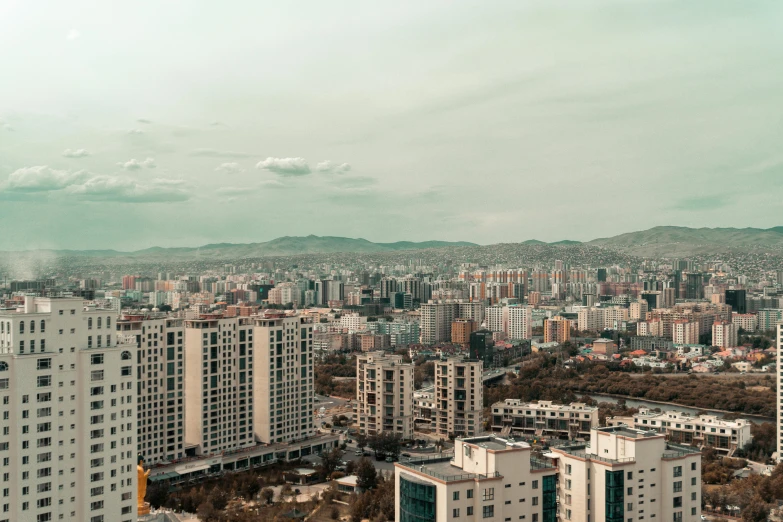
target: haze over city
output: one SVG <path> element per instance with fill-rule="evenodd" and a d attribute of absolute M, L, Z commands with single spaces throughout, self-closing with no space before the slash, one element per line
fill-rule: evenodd
<path fill-rule="evenodd" d="M 553 0 L 332 2 L 1 0 L 0 13 L 0 522 L 783 522 L 783 74 L 783 4 L 778 0 Z"/>

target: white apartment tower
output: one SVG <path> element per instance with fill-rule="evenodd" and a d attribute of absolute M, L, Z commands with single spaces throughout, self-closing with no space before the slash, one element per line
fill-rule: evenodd
<path fill-rule="evenodd" d="M 782 355 L 783 351 L 783 323 L 777 324 L 777 346 L 776 371 L 779 377 L 777 387 L 777 424 L 778 428 L 777 447 L 777 454 L 778 462 L 783 461 L 783 359 Z"/>
<path fill-rule="evenodd" d="M 590 443 L 576 442 L 553 448 L 552 452 L 558 456 L 560 513 L 561 520 L 585 522 L 635 522 L 653 520 L 683 522 L 697 522 L 701 515 L 701 454 L 698 448 L 667 443 L 663 434 L 620 426 L 591 429 Z"/>
<path fill-rule="evenodd" d="M 421 324 L 421 343 L 428 344 L 451 341 L 451 324 L 456 318 L 471 319 L 480 325 L 484 318 L 484 305 L 480 302 L 469 302 L 446 300 L 431 300 L 426 303 L 421 304 L 420 310 Z"/>
<path fill-rule="evenodd" d="M 508 324 L 508 328 L 507 333 L 509 338 L 514 340 L 521 339 L 532 339 L 532 308 L 525 306 L 507 306 Z"/>
<path fill-rule="evenodd" d="M 49 298 L 27 297 L 22 308 L 0 310 L 0 399 L 4 405 L 0 436 L 0 490 L 0 522 L 80 521 L 99 522 L 136 521 L 136 419 L 134 346 L 118 342 L 114 329 L 114 311 L 85 307 L 81 298 Z"/>
<path fill-rule="evenodd" d="M 299 441 L 313 435 L 314 375 L 313 326 L 309 319 L 298 315 L 268 314 L 254 317 L 255 322 L 252 334 L 254 343 L 251 372 L 255 377 L 252 393 L 253 397 L 252 425 L 257 440 L 266 443 L 282 443 Z"/>
<path fill-rule="evenodd" d="M 356 411 L 360 432 L 369 435 L 385 432 L 397 433 L 404 441 L 413 437 L 413 364 L 404 363 L 400 355 L 388 355 L 381 352 L 371 352 L 357 356 L 357 380 Z"/>
<path fill-rule="evenodd" d="M 185 397 L 185 442 L 189 445 L 195 445 L 197 455 L 209 455 L 249 447 L 255 444 L 252 430 L 254 405 L 252 360 L 253 354 L 253 320 L 249 317 L 224 318 L 219 315 L 201 315 L 199 319 L 185 320 Z"/>
<path fill-rule="evenodd" d="M 431 412 L 432 424 L 433 428 L 437 434 L 444 438 L 451 436 L 460 437 L 474 437 L 483 431 L 482 419 L 483 399 L 483 362 L 479 360 L 463 360 L 454 358 L 443 362 L 435 362 L 435 383 L 433 405 Z"/>
<path fill-rule="evenodd" d="M 159 313 L 124 314 L 116 323 L 117 335 L 135 345 L 134 358 L 137 364 L 136 383 L 137 409 L 137 439 L 138 453 L 142 455 L 146 464 L 151 465 L 183 458 L 185 434 L 184 359 L 184 319 L 172 317 Z"/>
<path fill-rule="evenodd" d="M 736 347 L 738 343 L 738 326 L 734 323 L 723 321 L 716 321 L 712 327 L 712 345 L 714 346 L 727 348 L 728 347 Z"/>
<path fill-rule="evenodd" d="M 553 522 L 557 521 L 557 462 L 534 452 L 529 444 L 492 436 L 480 436 L 455 440 L 454 456 L 434 456 L 415 458 L 395 465 L 395 487 L 396 505 L 395 520 L 402 522 L 500 521 Z"/>

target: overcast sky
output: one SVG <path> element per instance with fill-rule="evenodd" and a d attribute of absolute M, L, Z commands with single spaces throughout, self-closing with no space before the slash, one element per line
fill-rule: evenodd
<path fill-rule="evenodd" d="M 284 235 L 337 235 L 381 241 L 443 239 L 491 243 L 527 240 L 591 239 L 660 225 L 770 227 L 783 223 L 783 1 L 682 0 L 339 1 L 52 1 L 1 0 L 0 17 L 0 249 L 61 248 L 137 248 L 267 240 Z"/>

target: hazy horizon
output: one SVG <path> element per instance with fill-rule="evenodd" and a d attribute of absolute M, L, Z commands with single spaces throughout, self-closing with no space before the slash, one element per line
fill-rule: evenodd
<path fill-rule="evenodd" d="M 0 250 L 59 249 L 137 250 L 152 247 L 195 247 L 206 244 L 263 242 L 283 236 L 344 236 L 379 242 L 442 240 L 492 244 L 502 242 L 588 240 L 661 226 L 768 228 L 780 225 L 783 190 L 780 109 L 783 104 L 783 76 L 776 70 L 783 57 L 783 4 L 769 0 L 747 3 L 723 1 L 614 0 L 531 2 L 503 1 L 480 5 L 439 1 L 384 4 L 355 2 L 290 4 L 183 2 L 90 3 L 80 1 L 37 4 L 13 1 L 0 4 L 0 62 L 0 122 Z"/>

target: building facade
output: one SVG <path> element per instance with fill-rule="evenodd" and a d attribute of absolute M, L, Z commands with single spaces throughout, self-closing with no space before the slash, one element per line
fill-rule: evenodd
<path fill-rule="evenodd" d="M 117 319 L 117 334 L 135 344 L 134 357 L 137 364 L 136 381 L 137 411 L 137 437 L 138 453 L 144 457 L 148 465 L 184 458 L 184 407 L 184 320 L 163 314 L 140 313 L 136 315 L 126 314 Z"/>
<path fill-rule="evenodd" d="M 482 420 L 483 398 L 483 362 L 479 360 L 464 360 L 455 358 L 442 362 L 435 362 L 435 383 L 432 413 L 432 429 L 439 435 L 443 437 L 469 437 L 477 435 L 483 431 Z"/>
<path fill-rule="evenodd" d="M 668 443 L 662 434 L 620 426 L 593 429 L 589 444 L 576 442 L 553 448 L 552 452 L 558 456 L 560 512 L 561 519 L 583 522 L 633 522 L 653 520 L 683 522 L 697 522 L 701 516 L 701 454 L 698 449 Z"/>
<path fill-rule="evenodd" d="M 413 438 L 413 364 L 404 363 L 401 356 L 375 352 L 363 354 L 357 357 L 356 419 L 361 433 L 371 435 L 386 432 L 397 434 L 404 440 Z"/>
<path fill-rule="evenodd" d="M 136 521 L 136 376 L 135 346 L 117 338 L 114 328 L 115 314 L 111 311 L 85 307 L 81 298 L 50 298 L 26 297 L 23 309 L 0 310 L 0 399 L 3 405 L 4 428 L 0 436 L 0 472 L 2 476 L 0 522 L 31 522 L 65 520 L 97 522 Z"/>
<path fill-rule="evenodd" d="M 542 436 L 572 440 L 579 438 L 589 438 L 592 429 L 599 426 L 599 417 L 598 408 L 589 406 L 583 403 L 573 403 L 566 405 L 556 404 L 551 401 L 539 401 L 535 403 L 528 403 L 518 399 L 507 399 L 504 401 L 493 404 L 491 408 L 492 414 L 491 429 L 504 435 L 521 436 L 519 435 Z"/>
<path fill-rule="evenodd" d="M 515 442 L 495 436 L 456 439 L 453 457 L 432 457 L 395 464 L 396 520 L 400 522 L 494 521 L 557 522 L 557 471 L 552 460 L 534 452 L 525 442 Z"/>

